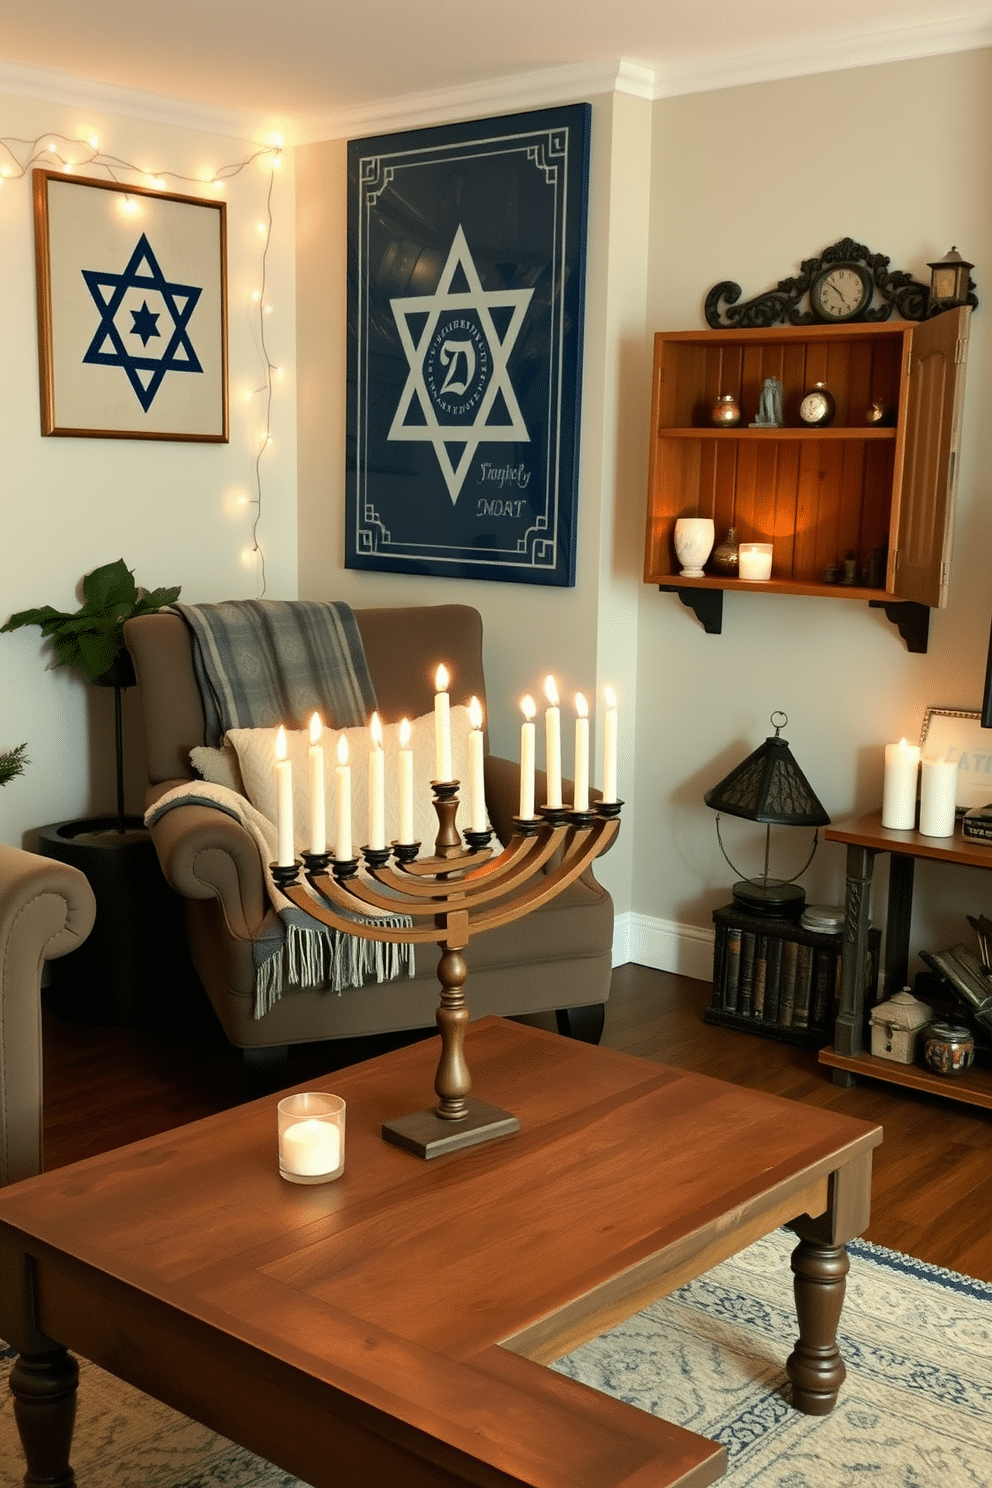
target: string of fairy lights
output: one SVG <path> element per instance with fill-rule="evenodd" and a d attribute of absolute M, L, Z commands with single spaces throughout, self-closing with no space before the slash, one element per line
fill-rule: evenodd
<path fill-rule="evenodd" d="M 25 179 L 33 169 L 59 170 L 68 175 L 101 172 L 117 185 L 140 184 L 144 191 L 163 192 L 180 188 L 223 192 L 227 183 L 255 164 L 268 171 L 263 219 L 257 224 L 261 240 L 260 272 L 257 286 L 251 293 L 252 325 L 257 349 L 264 372 L 263 384 L 249 391 L 248 398 L 262 396 L 264 415 L 252 464 L 251 495 L 241 496 L 238 506 L 253 508 L 249 542 L 242 555 L 243 561 L 257 569 L 260 598 L 266 590 L 265 556 L 259 537 L 263 508 L 263 463 L 272 441 L 272 418 L 274 383 L 284 375 L 284 369 L 272 360 L 266 333 L 266 318 L 273 310 L 266 297 L 269 251 L 273 226 L 272 204 L 275 175 L 282 161 L 283 140 L 276 135 L 241 158 L 191 176 L 175 170 L 153 170 L 104 150 L 96 133 L 84 130 L 74 137 L 52 130 L 34 138 L 0 137 L 0 185 Z M 124 194 L 122 209 L 135 214 L 139 209 L 137 199 Z"/>

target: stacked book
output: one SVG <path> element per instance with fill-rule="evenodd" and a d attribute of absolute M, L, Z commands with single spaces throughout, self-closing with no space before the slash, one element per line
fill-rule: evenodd
<path fill-rule="evenodd" d="M 712 913 L 715 926 L 713 1000 L 704 1013 L 705 1021 L 811 1047 L 820 1047 L 831 1040 L 835 1001 L 839 993 L 842 933 L 810 930 L 797 923 L 746 915 L 730 904 Z M 871 980 L 869 1005 L 873 1002 L 878 960 L 878 931 L 871 931 Z"/>

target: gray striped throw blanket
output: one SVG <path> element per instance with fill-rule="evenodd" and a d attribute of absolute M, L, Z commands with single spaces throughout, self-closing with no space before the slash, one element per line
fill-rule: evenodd
<path fill-rule="evenodd" d="M 192 631 L 194 667 L 204 706 L 207 745 L 218 748 L 227 729 L 284 726 L 294 729 L 304 728 L 315 710 L 327 726 L 338 728 L 364 726 L 377 703 L 358 627 L 350 607 L 342 602 L 256 600 L 173 606 Z"/>
<path fill-rule="evenodd" d="M 360 634 L 350 607 L 342 602 L 272 601 L 255 600 L 172 606 L 192 631 L 194 668 L 204 707 L 207 745 L 219 747 L 228 729 L 273 727 L 304 728 L 315 710 L 330 727 L 362 727 L 377 704 Z M 379 981 L 414 972 L 414 948 L 339 933 L 295 907 L 275 886 L 269 867 L 276 854 L 276 829 L 243 796 L 198 780 L 168 792 L 146 814 L 149 827 L 167 811 L 189 803 L 206 804 L 236 817 L 258 845 L 273 910 L 253 943 L 255 974 L 254 1017 L 264 1016 L 287 986 L 323 987 L 336 992 L 372 979 Z M 402 928 L 413 924 L 408 915 L 385 917 L 382 923 Z"/>

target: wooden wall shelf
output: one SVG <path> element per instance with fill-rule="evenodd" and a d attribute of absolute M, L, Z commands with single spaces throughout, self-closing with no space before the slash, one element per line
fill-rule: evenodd
<path fill-rule="evenodd" d="M 656 334 L 644 581 L 676 593 L 712 634 L 722 629 L 722 598 L 695 599 L 704 590 L 857 599 L 885 610 L 911 650 L 926 651 L 929 620 L 920 611 L 945 605 L 969 311 L 966 307 L 923 321 Z M 684 579 L 673 546 L 674 522 L 681 516 L 711 516 L 718 544 L 731 526 L 740 540 L 774 543 L 773 579 L 759 585 L 717 575 Z M 814 382 L 825 382 L 837 402 L 834 421 L 825 429 L 805 427 L 798 419 L 798 403 Z M 823 575 L 853 552 L 862 571 L 873 553 L 885 572 L 878 586 L 832 584 Z M 784 384 L 784 428 L 751 428 L 765 379 L 773 375 Z M 734 429 L 713 427 L 709 414 L 719 393 L 733 393 L 742 411 L 742 424 Z M 886 410 L 886 424 L 868 424 L 868 407 L 878 401 Z"/>

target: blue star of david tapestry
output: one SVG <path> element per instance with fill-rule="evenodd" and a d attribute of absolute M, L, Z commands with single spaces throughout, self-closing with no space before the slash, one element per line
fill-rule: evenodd
<path fill-rule="evenodd" d="M 346 567 L 567 586 L 574 584 L 577 482 L 590 108 L 584 104 L 349 142 L 349 280 Z"/>

